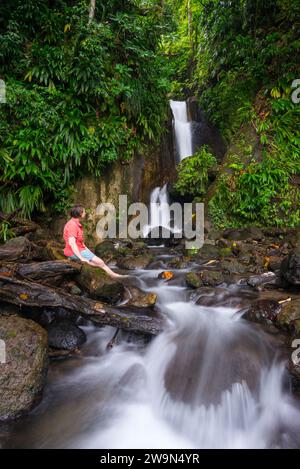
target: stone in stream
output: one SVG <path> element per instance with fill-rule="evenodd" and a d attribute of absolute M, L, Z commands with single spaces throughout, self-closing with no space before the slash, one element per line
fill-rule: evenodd
<path fill-rule="evenodd" d="M 154 293 L 146 293 L 142 292 L 139 288 L 130 286 L 126 289 L 124 296 L 126 301 L 126 307 L 129 306 L 133 306 L 141 308 L 153 308 L 156 303 L 157 297 L 158 296 Z"/>
<path fill-rule="evenodd" d="M 283 279 L 289 284 L 293 286 L 300 286 L 300 247 L 292 252 L 285 258 L 283 260 L 280 267 L 280 272 Z"/>
<path fill-rule="evenodd" d="M 106 302 L 113 304 L 117 303 L 122 297 L 124 291 L 124 287 L 121 283 L 114 279 L 111 279 L 102 269 L 93 267 L 83 263 L 80 273 L 76 276 L 76 280 L 79 285 L 82 289 L 86 290 L 91 297 L 96 299 L 100 299 Z"/>
<path fill-rule="evenodd" d="M 193 288 L 198 288 L 202 286 L 216 286 L 221 284 L 225 281 L 222 272 L 214 270 L 203 270 L 199 272 L 190 272 L 186 274 L 185 278 L 187 286 Z"/>
<path fill-rule="evenodd" d="M 269 325 L 276 324 L 279 315 L 282 308 L 281 304 L 277 301 L 270 299 L 259 299 L 252 303 L 251 305 L 245 312 L 242 317 L 247 320 L 263 324 Z"/>
<path fill-rule="evenodd" d="M 72 351 L 80 347 L 86 340 L 86 336 L 83 330 L 78 327 L 71 321 L 67 319 L 59 320 L 59 319 L 53 321 L 48 328 L 48 336 L 49 346 L 56 349 L 62 349 Z"/>
<path fill-rule="evenodd" d="M 0 363 L 1 372 L 0 375 L 0 420 L 9 420 L 14 419 L 28 412 L 40 399 L 45 382 L 47 373 L 48 361 L 48 343 L 46 331 L 36 323 L 32 321 L 13 314 L 11 315 L 0 314 L 0 334 L 1 344 L 5 344 L 5 363 Z"/>

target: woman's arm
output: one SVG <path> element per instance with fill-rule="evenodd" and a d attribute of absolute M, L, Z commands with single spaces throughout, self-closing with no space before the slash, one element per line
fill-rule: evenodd
<path fill-rule="evenodd" d="M 76 243 L 76 238 L 74 237 L 69 237 L 68 241 L 72 249 L 74 254 L 83 262 L 89 262 L 88 260 L 81 256 L 79 249 Z"/>

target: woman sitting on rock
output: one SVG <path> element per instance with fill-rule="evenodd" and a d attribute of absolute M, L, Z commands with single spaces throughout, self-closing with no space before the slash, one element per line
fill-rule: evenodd
<path fill-rule="evenodd" d="M 72 218 L 64 225 L 63 235 L 65 243 L 64 253 L 67 258 L 71 260 L 78 260 L 85 262 L 94 267 L 98 267 L 102 269 L 112 278 L 125 277 L 114 272 L 105 264 L 103 260 L 98 257 L 85 246 L 83 236 L 83 228 L 80 219 L 84 219 L 86 213 L 84 207 L 81 205 L 76 205 L 72 207 L 70 214 Z"/>

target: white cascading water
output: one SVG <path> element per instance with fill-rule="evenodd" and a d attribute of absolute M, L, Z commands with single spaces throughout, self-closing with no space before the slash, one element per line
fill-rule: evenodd
<path fill-rule="evenodd" d="M 276 353 L 279 348 L 278 338 L 265 332 L 258 326 L 243 320 L 233 308 L 222 306 L 207 307 L 198 305 L 189 299 L 189 293 L 183 285 L 184 270 L 173 270 L 177 281 L 173 285 L 157 278 L 164 268 L 162 256 L 161 262 L 150 270 L 135 271 L 135 284 L 146 291 L 152 291 L 158 294 L 158 308 L 166 318 L 165 330 L 145 349 L 137 343 L 122 342 L 107 352 L 106 345 L 114 332 L 113 328 L 90 329 L 89 342 L 84 346 L 82 358 L 52 365 L 43 403 L 25 423 L 16 428 L 13 443 L 15 447 L 53 448 L 257 448 L 300 447 L 300 415 L 299 404 L 284 387 L 283 373 L 284 367 Z"/>
<path fill-rule="evenodd" d="M 186 101 L 178 101 L 170 100 L 170 107 L 171 107 L 174 119 L 175 136 L 177 149 L 180 161 L 186 157 L 193 155 L 192 144 L 192 138 L 191 123 L 188 119 L 187 110 L 187 105 Z"/>
<path fill-rule="evenodd" d="M 186 157 L 193 155 L 192 144 L 192 139 L 191 124 L 188 120 L 187 111 L 187 105 L 186 101 L 178 101 L 170 100 L 170 106 L 172 110 L 174 121 L 175 137 L 177 149 L 180 161 Z M 150 197 L 150 224 L 145 226 L 143 229 L 143 235 L 147 236 L 151 230 L 157 227 L 164 227 L 170 230 L 170 221 L 169 198 L 167 190 L 167 183 L 162 188 L 157 187 L 152 190 Z"/>
<path fill-rule="evenodd" d="M 158 187 L 154 188 L 151 193 L 150 198 L 150 223 L 143 228 L 143 235 L 147 236 L 149 232 L 155 228 L 159 227 L 163 227 L 170 230 L 170 216 L 169 201 L 169 197 L 167 189 L 167 183 L 162 188 Z"/>

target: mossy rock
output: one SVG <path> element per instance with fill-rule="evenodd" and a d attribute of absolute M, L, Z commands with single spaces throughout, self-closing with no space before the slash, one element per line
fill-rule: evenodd
<path fill-rule="evenodd" d="M 1 370 L 0 377 L 0 420 L 4 421 L 14 419 L 26 413 L 39 401 L 46 379 L 48 364 L 48 343 L 46 331 L 36 323 L 31 320 L 19 317 L 18 315 L 0 315 L 0 339 L 5 342 L 6 356 L 5 363 L 0 363 Z"/>
<path fill-rule="evenodd" d="M 64 254 L 62 245 L 54 241 L 52 241 L 47 243 L 46 249 L 48 257 L 52 260 L 66 260 L 66 256 Z"/>
<path fill-rule="evenodd" d="M 296 299 L 282 305 L 282 309 L 280 313 L 277 318 L 277 324 L 284 329 L 288 331 L 296 334 L 300 334 L 300 299 Z"/>
<path fill-rule="evenodd" d="M 102 269 L 94 267 L 84 264 L 81 269 L 81 273 L 76 276 L 76 281 L 82 289 L 86 290 L 91 297 L 96 299 L 100 299 L 109 303 L 115 304 L 121 299 L 124 291 L 124 286 L 119 282 L 115 280 L 110 278 Z"/>
<path fill-rule="evenodd" d="M 203 286 L 214 286 L 222 284 L 224 281 L 224 277 L 222 273 L 223 272 L 211 270 L 202 270 L 204 271 L 196 272 L 192 272 L 188 273 L 185 277 L 187 286 L 191 287 L 192 288 L 199 288 Z"/>

